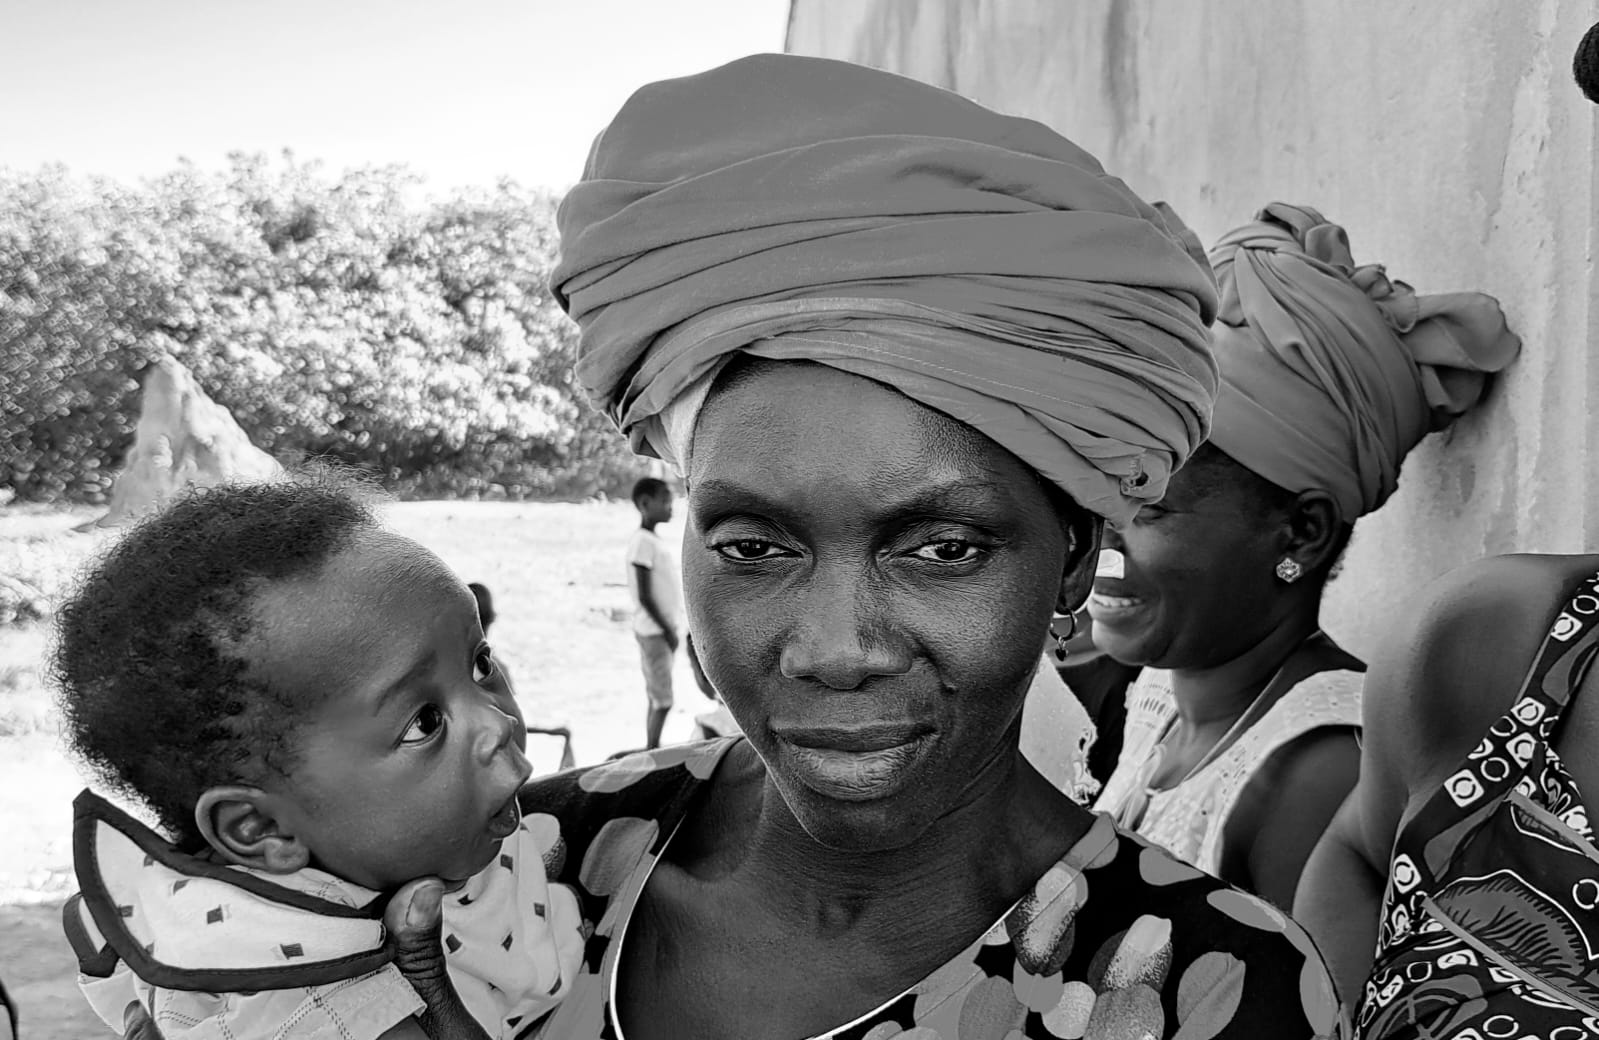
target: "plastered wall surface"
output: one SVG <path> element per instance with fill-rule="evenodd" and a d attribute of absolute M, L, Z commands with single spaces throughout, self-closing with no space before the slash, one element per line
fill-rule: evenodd
<path fill-rule="evenodd" d="M 1329 589 L 1325 627 L 1354 651 L 1362 654 L 1421 584 L 1460 563 L 1486 553 L 1599 551 L 1599 362 L 1595 361 L 1594 244 L 1596 112 L 1570 80 L 1572 49 L 1599 14 L 1599 4 L 1572 0 L 919 0 L 792 0 L 789 51 L 851 60 L 931 81 L 1004 111 L 1039 119 L 1086 147 L 1144 197 L 1169 201 L 1207 244 L 1272 200 L 1310 204 L 1347 227 L 1356 261 L 1380 263 L 1422 292 L 1480 288 L 1499 297 L 1524 343 L 1522 356 L 1475 414 L 1423 443 L 1405 462 L 1399 494 L 1360 524 L 1343 572 Z"/>

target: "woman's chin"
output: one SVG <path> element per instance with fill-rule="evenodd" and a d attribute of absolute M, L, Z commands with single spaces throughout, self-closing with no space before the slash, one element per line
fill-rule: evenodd
<path fill-rule="evenodd" d="M 1104 654 L 1123 664 L 1146 666 L 1151 663 L 1153 644 L 1148 626 L 1137 622 L 1143 619 L 1125 618 L 1109 623 L 1103 623 L 1096 620 L 1093 639 L 1095 647 Z"/>
<path fill-rule="evenodd" d="M 817 845 L 839 853 L 862 855 L 891 852 L 912 845 L 927 829 L 926 823 L 915 816 L 909 815 L 890 802 L 858 802 L 841 804 L 833 802 L 790 807 L 801 827 Z"/>
<path fill-rule="evenodd" d="M 827 796 L 791 775 L 778 783 L 782 797 L 795 819 L 810 838 L 823 847 L 845 854 L 865 854 L 889 852 L 912 845 L 925 834 L 941 814 L 930 796 L 929 785 L 911 783 L 901 792 L 880 797 L 843 799 Z"/>

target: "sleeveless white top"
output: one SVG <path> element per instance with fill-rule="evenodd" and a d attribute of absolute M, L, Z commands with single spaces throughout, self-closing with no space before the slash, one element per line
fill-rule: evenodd
<path fill-rule="evenodd" d="M 1093 808 L 1119 817 L 1130 802 L 1147 794 L 1148 804 L 1133 830 L 1209 874 L 1218 874 L 1224 828 L 1247 782 L 1274 752 L 1302 735 L 1323 727 L 1360 727 L 1363 674 L 1347 670 L 1324 671 L 1306 678 L 1287 692 L 1229 748 L 1174 788 L 1149 792 L 1148 781 L 1159 760 L 1155 748 L 1177 715 L 1169 671 L 1145 668 L 1127 691 L 1128 713 L 1119 761 Z"/>
<path fill-rule="evenodd" d="M 1096 728 L 1082 704 L 1061 678 L 1049 656 L 1045 655 L 1034 676 L 1024 702 L 1021 730 L 1020 749 L 1029 762 L 1053 785 L 1075 801 L 1087 806 L 1097 792 L 1099 786 L 1087 769 L 1088 753 L 1096 738 Z"/>

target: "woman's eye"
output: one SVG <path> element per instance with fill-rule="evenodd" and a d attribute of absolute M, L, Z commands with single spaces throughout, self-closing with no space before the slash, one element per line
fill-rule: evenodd
<path fill-rule="evenodd" d="M 758 539 L 739 539 L 714 546 L 715 550 L 726 558 L 739 562 L 751 562 L 774 558 L 786 554 L 775 543 Z"/>
<path fill-rule="evenodd" d="M 473 663 L 474 680 L 480 684 L 488 681 L 497 672 L 491 648 L 485 646 L 476 652 Z"/>
<path fill-rule="evenodd" d="M 925 544 L 917 549 L 914 555 L 920 558 L 941 563 L 959 563 L 968 562 L 976 558 L 982 552 L 979 547 L 969 542 L 957 539 L 950 539 Z"/>
<path fill-rule="evenodd" d="M 428 740 L 444 726 L 444 716 L 442 711 L 434 705 L 427 705 L 415 716 L 402 737 L 401 744 L 419 744 Z"/>

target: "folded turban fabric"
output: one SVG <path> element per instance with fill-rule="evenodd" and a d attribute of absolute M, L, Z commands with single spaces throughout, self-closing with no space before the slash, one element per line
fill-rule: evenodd
<path fill-rule="evenodd" d="M 1253 222 L 1226 234 L 1210 252 L 1222 296 L 1214 335 L 1221 380 L 1211 442 L 1256 474 L 1289 491 L 1322 490 L 1332 494 L 1349 522 L 1378 508 L 1395 491 L 1403 457 L 1430 431 L 1443 428 L 1481 400 L 1489 374 L 1510 365 L 1521 348 L 1495 298 L 1481 293 L 1416 294 L 1410 285 L 1388 278 L 1381 265 L 1355 266 L 1345 230 L 1310 208 L 1273 202 Z"/>
<path fill-rule="evenodd" d="M 596 140 L 582 179 L 559 207 L 562 259 L 552 279 L 555 293 L 582 329 L 577 376 L 589 395 L 642 450 L 686 469 L 695 415 L 713 373 L 735 352 L 819 362 L 874 379 L 981 431 L 1098 514 L 1122 520 L 1162 493 L 1168 476 L 1206 436 L 1216 377 L 1206 330 L 1214 305 L 1214 282 L 1194 235 L 1168 210 L 1143 202 L 1081 149 L 1037 122 L 1002 115 L 924 83 L 848 63 L 786 55 L 757 55 L 696 76 L 653 84 L 638 91 Z"/>

